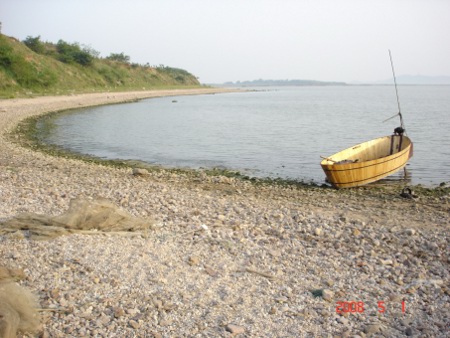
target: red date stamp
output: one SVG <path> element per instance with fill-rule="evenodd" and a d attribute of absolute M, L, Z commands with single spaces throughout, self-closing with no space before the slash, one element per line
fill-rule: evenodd
<path fill-rule="evenodd" d="M 364 313 L 365 309 L 365 305 L 364 302 L 360 301 L 338 301 L 336 304 L 336 313 Z M 379 313 L 385 313 L 387 308 L 385 302 L 383 301 L 378 301 L 377 304 L 377 309 Z M 406 305 L 405 301 L 401 301 L 401 307 L 402 313 L 406 313 Z"/>

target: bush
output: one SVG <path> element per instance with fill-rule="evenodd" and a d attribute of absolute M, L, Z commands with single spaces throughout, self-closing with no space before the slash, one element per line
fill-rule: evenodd
<path fill-rule="evenodd" d="M 94 58 L 89 52 L 83 51 L 77 43 L 70 44 L 60 39 L 56 45 L 58 54 L 58 59 L 63 62 L 68 64 L 73 63 L 77 63 L 83 66 L 88 66 L 92 64 Z"/>
<path fill-rule="evenodd" d="M 117 53 L 111 53 L 106 59 L 119 62 L 125 63 L 129 63 L 130 59 L 130 57 L 126 55 L 123 52 L 119 54 Z"/>
<path fill-rule="evenodd" d="M 12 65 L 14 57 L 14 55 L 12 52 L 12 48 L 5 44 L 0 44 L 0 67 L 7 69 Z"/>
<path fill-rule="evenodd" d="M 87 53 L 93 57 L 94 59 L 98 59 L 100 55 L 100 52 L 92 48 L 91 46 L 87 45 L 82 45 L 82 51 L 86 52 Z"/>
<path fill-rule="evenodd" d="M 45 52 L 45 48 L 44 43 L 41 42 L 40 37 L 41 36 L 34 37 L 28 36 L 23 42 L 26 46 L 35 52 L 39 54 L 44 54 Z"/>

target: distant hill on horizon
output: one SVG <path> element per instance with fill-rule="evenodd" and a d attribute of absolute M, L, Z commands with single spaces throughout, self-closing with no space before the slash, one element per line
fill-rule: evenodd
<path fill-rule="evenodd" d="M 435 76 L 413 75 L 401 75 L 396 78 L 397 84 L 402 85 L 450 85 L 450 76 Z M 374 84 L 393 84 L 394 82 L 393 78 L 382 80 L 381 81 L 371 82 Z"/>
<path fill-rule="evenodd" d="M 327 81 L 305 80 L 267 80 L 261 79 L 249 81 L 240 81 L 232 82 L 233 81 L 217 84 L 211 84 L 209 85 L 230 86 L 254 87 L 267 86 L 330 86 L 363 85 L 390 85 L 394 83 L 393 77 L 389 79 L 374 81 L 359 81 L 349 82 Z M 399 75 L 396 80 L 398 85 L 450 85 L 450 76 L 435 76 L 413 75 Z"/>
<path fill-rule="evenodd" d="M 344 86 L 348 84 L 344 82 L 330 82 L 310 80 L 269 80 L 257 79 L 259 80 L 247 81 L 226 82 L 220 85 L 227 86 L 319 86 L 340 85 Z"/>

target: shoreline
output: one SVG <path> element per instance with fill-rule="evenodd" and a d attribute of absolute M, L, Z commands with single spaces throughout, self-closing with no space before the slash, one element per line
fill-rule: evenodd
<path fill-rule="evenodd" d="M 219 94 L 223 93 L 241 91 L 233 88 L 207 88 L 209 89 L 178 90 L 161 90 L 138 92 L 117 92 L 122 95 L 125 94 L 125 98 L 119 98 L 118 101 L 110 102 L 111 99 L 115 100 L 114 93 L 99 93 L 108 95 L 104 98 L 89 105 L 85 105 L 78 103 L 81 106 L 71 106 L 68 108 L 48 111 L 43 113 L 26 117 L 15 123 L 16 127 L 20 125 L 20 130 L 9 131 L 11 140 L 23 147 L 32 149 L 56 157 L 68 158 L 96 164 L 117 167 L 121 167 L 142 168 L 148 170 L 165 170 L 170 172 L 192 174 L 196 175 L 203 172 L 209 175 L 232 177 L 247 180 L 256 181 L 262 183 L 301 186 L 307 186 L 327 188 L 333 188 L 330 183 L 322 182 L 316 182 L 312 179 L 298 179 L 275 177 L 250 176 L 243 174 L 237 169 L 201 168 L 195 169 L 191 168 L 166 166 L 148 163 L 144 161 L 136 159 L 104 159 L 91 155 L 74 152 L 57 146 L 43 143 L 38 139 L 40 135 L 34 136 L 29 136 L 35 133 L 35 126 L 39 119 L 63 113 L 81 108 L 86 108 L 101 105 L 119 104 L 133 102 L 143 99 L 168 96 L 185 95 Z M 432 191 L 442 187 L 449 186 L 450 182 L 444 182 L 429 184 L 408 184 L 405 180 L 391 181 L 387 183 L 380 180 L 362 188 L 380 188 L 387 187 L 393 189 L 407 186 L 413 189 L 421 189 Z M 92 94 L 86 94 L 98 96 L 99 92 Z M 128 94 L 132 94 L 131 99 Z M 56 97 L 48 96 L 51 98 L 58 98 Z M 0 105 L 0 114 L 2 109 Z M 87 100 L 82 98 L 81 101 Z"/>
<path fill-rule="evenodd" d="M 167 170 L 151 171 L 145 176 L 133 176 L 130 168 L 118 168 L 53 156 L 11 143 L 6 134 L 25 118 L 49 112 L 160 96 L 211 93 L 220 89 L 85 94 L 72 96 L 0 100 L 0 222 L 24 212 L 58 216 L 68 209 L 70 200 L 77 197 L 106 198 L 133 216 L 154 219 L 155 225 L 147 236 L 124 237 L 116 234 L 70 235 L 46 241 L 37 241 L 28 237 L 27 232 L 0 234 L 0 256 L 7 267 L 22 269 L 28 278 L 20 283 L 37 294 L 42 308 L 65 310 L 42 313 L 43 330 L 50 336 L 134 336 L 240 336 L 299 336 L 311 337 L 327 333 L 344 337 L 382 334 L 391 337 L 403 337 L 408 333 L 442 337 L 450 322 L 450 262 L 448 257 L 450 196 L 448 188 L 426 189 L 415 188 L 418 199 L 401 199 L 399 187 L 367 188 L 339 190 L 264 183 L 260 184 L 225 176 L 210 176 L 198 171 L 195 175 Z M 366 311 L 357 313 L 336 313 L 336 303 L 353 300 L 364 302 Z M 385 313 L 377 312 L 377 301 L 384 301 L 391 310 Z M 406 302 L 406 312 L 399 307 L 402 301 Z"/>

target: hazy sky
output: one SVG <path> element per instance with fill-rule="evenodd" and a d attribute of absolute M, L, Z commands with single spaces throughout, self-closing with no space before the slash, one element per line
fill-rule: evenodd
<path fill-rule="evenodd" d="M 229 81 L 263 79 L 307 79 L 329 81 L 373 81 L 391 78 L 388 48 L 392 51 L 397 75 L 450 75 L 450 0 L 157 0 L 0 0 L 0 20 L 2 24 L 2 33 L 22 40 L 29 36 L 41 36 L 41 40 L 55 42 L 61 39 L 91 46 L 105 57 L 112 53 L 124 52 L 134 62 L 183 68 L 197 76 L 202 83 L 218 83 Z"/>

